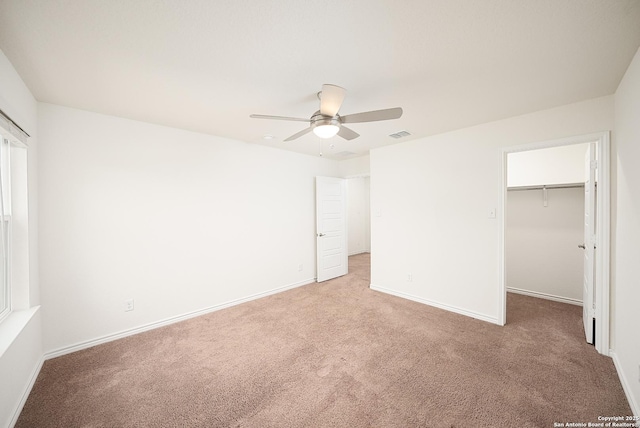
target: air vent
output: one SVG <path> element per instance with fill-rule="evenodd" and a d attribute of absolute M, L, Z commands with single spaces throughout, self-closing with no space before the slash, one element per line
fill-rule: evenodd
<path fill-rule="evenodd" d="M 335 156 L 338 157 L 346 157 L 351 156 L 356 154 L 356 153 L 348 151 L 341 151 L 343 152 L 336 153 Z"/>
<path fill-rule="evenodd" d="M 412 135 L 408 132 L 409 131 L 404 130 L 393 133 L 388 136 L 397 139 Z"/>

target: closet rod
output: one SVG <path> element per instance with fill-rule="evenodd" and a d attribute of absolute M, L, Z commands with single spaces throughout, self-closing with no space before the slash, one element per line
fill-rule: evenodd
<path fill-rule="evenodd" d="M 546 188 L 546 189 L 569 188 L 579 188 L 584 187 L 584 183 L 569 183 L 565 184 L 556 184 L 546 185 L 524 186 L 516 186 L 506 188 L 510 191 L 512 190 L 516 191 L 527 190 L 538 190 Z"/>

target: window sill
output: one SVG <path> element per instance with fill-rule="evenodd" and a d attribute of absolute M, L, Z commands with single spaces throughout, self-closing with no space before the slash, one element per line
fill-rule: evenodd
<path fill-rule="evenodd" d="M 29 309 L 13 311 L 0 323 L 0 358 L 3 356 L 7 349 L 9 349 L 14 342 L 40 308 L 40 305 Z"/>

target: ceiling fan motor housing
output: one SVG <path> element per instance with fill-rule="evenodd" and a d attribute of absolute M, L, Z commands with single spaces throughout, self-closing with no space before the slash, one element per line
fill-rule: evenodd
<path fill-rule="evenodd" d="M 320 111 L 316 111 L 312 116 L 310 120 L 311 122 L 311 126 L 314 127 L 327 125 L 331 125 L 340 126 L 341 124 L 340 117 L 336 114 L 334 117 L 322 115 Z"/>

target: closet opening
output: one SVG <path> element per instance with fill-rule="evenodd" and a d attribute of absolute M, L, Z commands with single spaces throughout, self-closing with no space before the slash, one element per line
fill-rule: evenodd
<path fill-rule="evenodd" d="M 501 296 L 503 300 L 504 322 L 509 322 L 506 311 L 510 293 L 512 302 L 516 299 L 513 295 L 522 295 L 581 306 L 585 340 L 595 345 L 599 352 L 606 355 L 608 351 L 609 239 L 609 167 L 609 134 L 604 133 L 504 149 L 503 176 L 502 266 Z"/>

